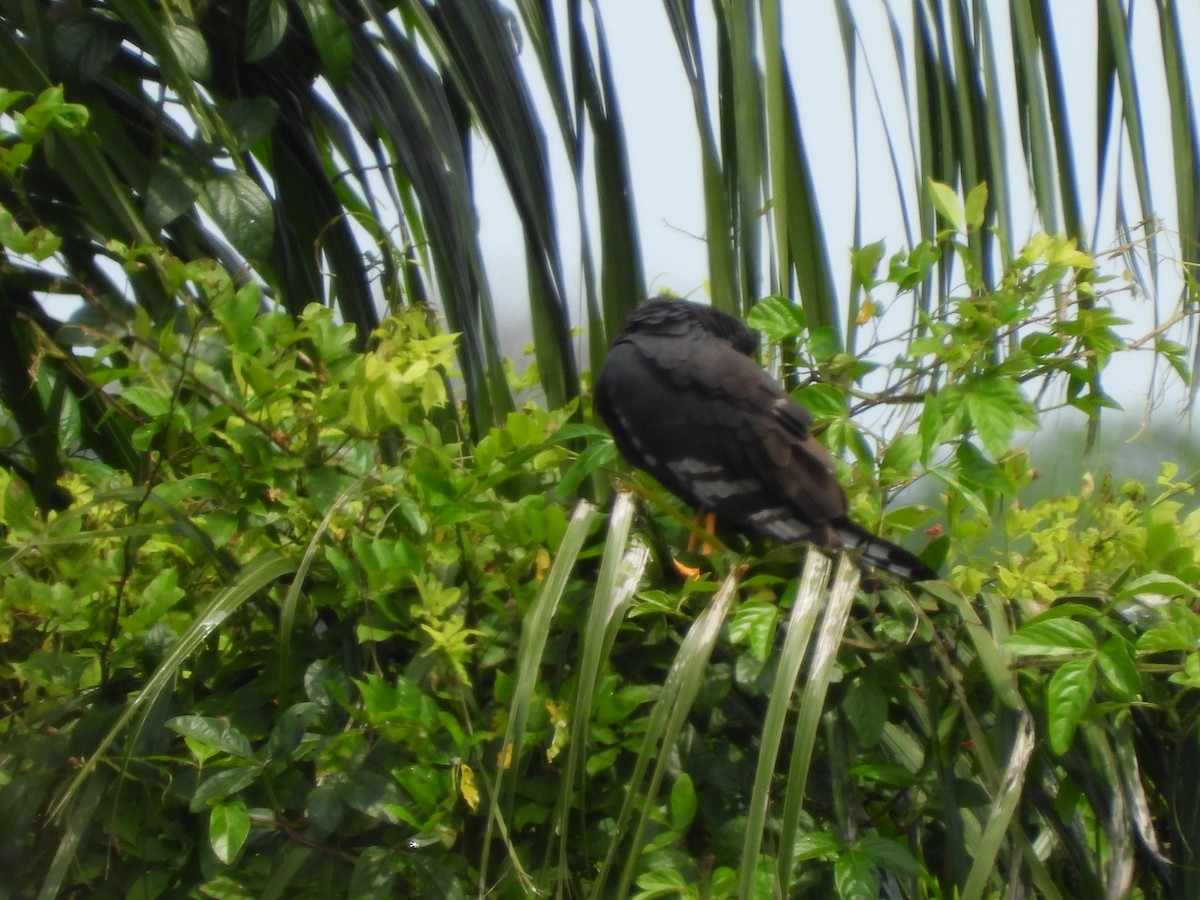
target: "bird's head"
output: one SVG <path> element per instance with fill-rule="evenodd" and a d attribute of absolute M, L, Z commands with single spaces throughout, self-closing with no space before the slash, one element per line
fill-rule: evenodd
<path fill-rule="evenodd" d="M 706 305 L 667 297 L 657 297 L 647 301 L 630 315 L 622 332 L 622 337 L 638 334 L 662 336 L 683 336 L 694 335 L 696 330 L 726 343 L 745 356 L 754 357 L 758 348 L 758 335 L 737 318 Z"/>

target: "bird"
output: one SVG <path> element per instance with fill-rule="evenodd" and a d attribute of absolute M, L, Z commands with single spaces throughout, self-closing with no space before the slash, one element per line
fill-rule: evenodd
<path fill-rule="evenodd" d="M 737 318 L 697 302 L 660 297 L 643 302 L 630 316 L 614 342 L 594 382 L 594 406 L 624 460 L 653 477 L 700 515 L 710 513 L 736 533 L 786 543 L 803 542 L 856 554 L 858 559 L 911 583 L 938 578 L 938 574 L 914 554 L 866 530 L 848 517 L 848 498 L 837 480 L 834 456 L 812 435 L 812 415 L 757 363 L 758 334 Z"/>

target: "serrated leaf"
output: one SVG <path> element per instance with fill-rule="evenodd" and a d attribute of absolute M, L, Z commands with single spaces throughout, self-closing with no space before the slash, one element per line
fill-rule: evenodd
<path fill-rule="evenodd" d="M 1013 433 L 1017 430 L 1037 430 L 1036 411 L 1022 395 L 1016 383 L 1008 379 L 996 378 L 978 378 L 964 387 L 963 403 L 986 452 L 994 458 L 998 458 L 1010 449 Z"/>
<path fill-rule="evenodd" d="M 963 482 L 973 487 L 996 492 L 1006 497 L 1013 497 L 1016 493 L 1016 484 L 1012 477 L 999 465 L 988 459 L 970 442 L 964 441 L 955 452 L 955 460 L 959 474 Z"/>
<path fill-rule="evenodd" d="M 897 436 L 884 452 L 880 466 L 881 478 L 885 472 L 890 478 L 895 479 L 907 477 L 920 460 L 922 441 L 920 435 L 910 433 Z"/>
<path fill-rule="evenodd" d="M 1047 686 L 1047 715 L 1051 750 L 1061 756 L 1069 748 L 1077 728 L 1092 700 L 1096 682 L 1096 668 L 1093 658 L 1066 661 L 1051 677 Z"/>
<path fill-rule="evenodd" d="M 224 296 L 214 305 L 213 312 L 215 317 L 224 327 L 229 338 L 235 343 L 246 335 L 260 310 L 261 292 L 257 282 L 250 281 L 234 293 Z"/>
<path fill-rule="evenodd" d="M 806 318 L 802 307 L 782 297 L 772 296 L 759 301 L 749 312 L 746 318 L 746 324 L 751 328 L 759 331 L 768 342 L 777 343 L 783 340 L 802 336 L 806 327 Z"/>

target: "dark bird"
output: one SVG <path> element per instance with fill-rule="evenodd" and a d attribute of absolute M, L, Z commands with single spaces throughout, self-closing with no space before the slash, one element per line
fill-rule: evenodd
<path fill-rule="evenodd" d="M 635 309 L 615 342 L 595 382 L 595 408 L 612 433 L 618 450 L 630 464 L 647 472 L 698 512 L 710 512 L 737 532 L 787 543 L 799 541 L 856 552 L 862 560 L 908 581 L 935 579 L 939 575 L 908 551 L 866 531 L 847 517 L 847 498 L 835 478 L 834 458 L 811 434 L 812 415 L 754 360 L 758 336 L 739 320 L 705 305 L 658 297 Z"/>

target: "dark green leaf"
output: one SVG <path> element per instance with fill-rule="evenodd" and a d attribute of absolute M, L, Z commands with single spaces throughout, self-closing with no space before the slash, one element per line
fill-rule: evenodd
<path fill-rule="evenodd" d="M 215 718 L 192 715 L 175 717 L 166 722 L 166 726 L 177 733 L 205 747 L 209 747 L 245 759 L 253 759 L 253 754 L 249 741 L 241 732 L 227 722 Z"/>
<path fill-rule="evenodd" d="M 209 829 L 209 841 L 215 856 L 222 862 L 229 865 L 236 859 L 250 832 L 250 820 L 245 804 L 236 800 L 231 802 L 214 806 L 210 812 Z"/>
<path fill-rule="evenodd" d="M 208 211 L 240 253 L 250 260 L 262 260 L 270 254 L 274 231 L 274 218 L 270 199 L 253 179 L 241 172 L 226 172 L 209 179 L 204 186 Z"/>
<path fill-rule="evenodd" d="M 1024 625 L 1004 642 L 1005 646 L 1014 653 L 1025 656 L 1059 656 L 1094 652 L 1097 648 L 1096 638 L 1091 630 L 1083 623 L 1067 618 L 1053 618 Z"/>
<path fill-rule="evenodd" d="M 1094 658 L 1068 660 L 1053 673 L 1047 686 L 1047 716 L 1051 749 L 1059 756 L 1068 750 L 1077 728 L 1091 704 L 1096 682 L 1096 667 Z"/>
<path fill-rule="evenodd" d="M 842 900 L 877 900 L 880 895 L 880 881 L 871 858 L 868 854 L 860 850 L 854 849 L 842 853 L 835 859 L 834 870 L 834 879 L 838 897 Z"/>
<path fill-rule="evenodd" d="M 252 62 L 261 59 L 269 54 L 278 46 L 286 31 L 287 25 L 287 8 L 284 0 L 251 0 L 247 14 L 245 34 L 245 55 L 247 60 Z"/>
<path fill-rule="evenodd" d="M 880 868 L 902 878 L 917 878 L 920 873 L 920 867 L 909 849 L 896 841 L 877 835 L 866 835 L 856 843 L 855 848 L 864 853 Z"/>
<path fill-rule="evenodd" d="M 207 45 L 201 31 L 192 24 L 177 18 L 173 24 L 166 29 L 166 37 L 176 58 L 186 74 L 197 80 L 205 80 L 209 75 L 210 59 Z"/>
<path fill-rule="evenodd" d="M 694 819 L 698 806 L 697 798 L 692 780 L 686 773 L 682 773 L 672 782 L 669 805 L 671 826 L 675 831 L 680 833 L 684 832 Z"/>

